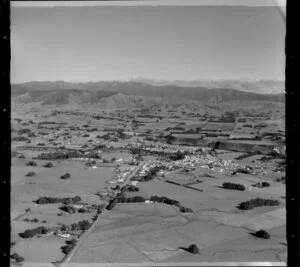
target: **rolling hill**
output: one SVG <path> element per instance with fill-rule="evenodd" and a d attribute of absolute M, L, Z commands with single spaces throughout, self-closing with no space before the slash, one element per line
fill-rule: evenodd
<path fill-rule="evenodd" d="M 175 110 L 185 112 L 212 113 L 219 113 L 223 110 L 246 109 L 257 109 L 261 110 L 284 109 L 284 102 L 285 98 L 284 94 L 259 94 L 224 88 L 213 88 L 211 89 L 199 87 L 183 87 L 171 85 L 156 86 L 144 83 L 134 82 L 108 82 L 86 83 L 70 83 L 60 81 L 56 82 L 34 82 L 12 85 L 11 93 L 13 102 L 18 103 L 24 103 L 37 102 L 43 105 L 88 105 L 94 107 L 106 109 L 134 109 L 138 108 L 142 109 L 146 109 L 150 112 L 166 112 L 169 110 Z"/>

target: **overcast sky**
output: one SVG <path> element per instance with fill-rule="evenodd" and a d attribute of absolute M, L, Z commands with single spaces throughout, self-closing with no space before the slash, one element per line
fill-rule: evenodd
<path fill-rule="evenodd" d="M 284 46 L 285 36 L 285 22 L 277 7 L 260 7 L 184 6 L 151 7 L 147 6 L 131 7 L 93 6 L 95 7 L 12 7 L 11 14 L 11 46 L 12 50 L 11 77 L 12 82 L 23 82 L 35 80 L 44 81 L 64 80 L 72 81 L 126 80 L 138 77 L 142 77 L 169 80 L 221 79 L 269 79 L 284 80 L 285 64 Z"/>

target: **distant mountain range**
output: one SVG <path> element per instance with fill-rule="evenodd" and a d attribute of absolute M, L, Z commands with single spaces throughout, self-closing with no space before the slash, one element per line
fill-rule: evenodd
<path fill-rule="evenodd" d="M 46 89 L 75 89 L 73 88 L 82 89 L 100 89 L 111 88 L 123 86 L 127 87 L 127 85 L 134 84 L 139 86 L 142 84 L 147 85 L 151 85 L 157 87 L 171 86 L 184 87 L 197 87 L 210 89 L 215 88 L 221 88 L 234 89 L 245 92 L 250 92 L 260 94 L 283 94 L 285 91 L 285 81 L 267 80 L 196 80 L 188 81 L 176 80 L 172 81 L 164 80 L 160 80 L 144 78 L 137 78 L 130 81 L 105 81 L 95 82 L 77 83 L 61 81 L 49 82 L 36 82 L 38 81 L 24 83 L 19 85 L 31 88 L 43 90 Z"/>
<path fill-rule="evenodd" d="M 242 91 L 230 88 L 212 88 L 193 86 L 181 86 L 169 84 L 163 85 L 155 85 L 145 82 L 129 81 L 131 82 L 121 82 L 117 81 L 107 82 L 72 83 L 61 81 L 55 82 L 32 82 L 20 84 L 13 84 L 11 90 L 12 98 L 13 102 L 22 103 L 39 102 L 44 105 L 87 105 L 102 108 L 118 109 L 123 108 L 146 108 L 155 111 L 163 112 L 164 110 L 177 109 L 184 111 L 220 113 L 220 108 L 230 109 L 232 105 L 242 109 L 244 105 L 250 108 L 253 104 L 259 109 L 266 105 L 270 108 L 284 108 L 285 94 L 260 94 Z"/>
<path fill-rule="evenodd" d="M 285 81 L 265 80 L 196 80 L 188 81 L 176 80 L 172 81 L 151 79 L 143 78 L 138 78 L 133 80 L 134 81 L 148 84 L 156 86 L 171 85 L 175 85 L 185 87 L 204 87 L 209 89 L 214 88 L 228 88 L 235 89 L 240 91 L 256 93 L 261 94 L 277 94 L 284 93 L 285 89 Z"/>

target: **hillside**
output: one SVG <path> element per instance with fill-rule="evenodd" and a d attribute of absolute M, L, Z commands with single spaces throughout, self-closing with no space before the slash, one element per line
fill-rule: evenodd
<path fill-rule="evenodd" d="M 137 82 L 119 82 L 115 81 L 109 82 L 69 83 L 58 81 L 56 82 L 34 82 L 12 85 L 12 95 L 18 95 L 23 94 L 26 92 L 38 91 L 42 94 L 47 92 L 56 91 L 66 91 L 73 90 L 86 91 L 92 93 L 100 92 L 100 99 L 103 95 L 109 96 L 108 92 L 125 94 L 138 96 L 161 97 L 169 97 L 174 96 L 204 102 L 210 102 L 217 103 L 234 100 L 250 100 L 261 101 L 284 102 L 285 98 L 284 94 L 261 94 L 241 91 L 234 89 L 225 87 L 221 88 L 195 87 L 171 85 L 167 85 L 155 86 L 150 84 Z"/>
<path fill-rule="evenodd" d="M 151 113 L 159 113 L 163 114 L 167 112 L 174 111 L 189 113 L 210 114 L 218 115 L 225 111 L 243 110 L 252 111 L 261 111 L 284 110 L 284 94 L 259 94 L 239 91 L 234 89 L 230 89 L 189 87 L 181 87 L 172 85 L 160 86 L 155 86 L 143 83 L 131 82 L 108 82 L 77 84 L 73 84 L 64 82 L 31 82 L 31 83 L 12 85 L 12 101 L 15 103 L 28 103 L 35 102 L 44 105 L 63 105 L 86 106 L 94 107 L 102 109 L 144 109 Z"/>

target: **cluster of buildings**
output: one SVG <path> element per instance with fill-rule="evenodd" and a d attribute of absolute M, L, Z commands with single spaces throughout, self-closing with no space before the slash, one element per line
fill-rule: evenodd
<path fill-rule="evenodd" d="M 127 176 L 131 174 L 130 173 L 136 168 L 134 167 L 129 167 L 127 168 L 121 168 L 123 169 L 118 168 L 116 171 L 117 174 L 111 179 L 107 182 L 111 184 L 122 183 L 126 180 Z"/>

